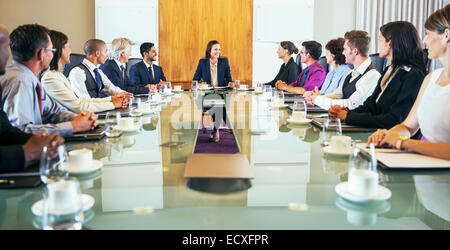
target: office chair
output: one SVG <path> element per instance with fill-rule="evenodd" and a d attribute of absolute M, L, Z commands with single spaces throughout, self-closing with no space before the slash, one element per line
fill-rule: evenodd
<path fill-rule="evenodd" d="M 318 60 L 321 65 L 325 70 L 328 74 L 329 70 L 329 66 L 327 62 L 327 60 L 325 56 L 323 56 L 318 59 L 320 60 Z"/>
<path fill-rule="evenodd" d="M 300 55 L 299 53 L 296 57 L 296 60 L 295 61 L 298 66 L 298 73 L 300 74 L 302 70 L 302 67 Z"/>
<path fill-rule="evenodd" d="M 127 63 L 126 64 L 126 73 L 128 77 L 129 80 L 130 78 L 130 70 L 132 66 L 142 61 L 144 59 L 140 58 L 129 58 Z"/>
<path fill-rule="evenodd" d="M 381 74 L 383 73 L 386 66 L 387 60 L 384 58 L 379 57 L 379 53 L 375 53 L 370 55 L 369 56 L 372 62 L 380 73 Z"/>
<path fill-rule="evenodd" d="M 63 74 L 67 77 L 68 77 L 70 72 L 72 68 L 78 65 L 82 62 L 85 57 L 85 55 L 73 53 L 70 56 L 70 62 L 69 64 L 65 64 L 63 68 Z"/>

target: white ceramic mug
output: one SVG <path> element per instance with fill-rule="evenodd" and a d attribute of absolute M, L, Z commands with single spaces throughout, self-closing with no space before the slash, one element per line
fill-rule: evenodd
<path fill-rule="evenodd" d="M 57 214 L 66 212 L 70 212 L 77 209 L 80 209 L 81 203 L 81 196 L 79 184 L 77 181 L 72 180 L 63 180 L 55 182 L 49 183 L 47 186 L 47 192 L 48 212 L 52 214 Z"/>
<path fill-rule="evenodd" d="M 331 144 L 330 144 L 333 149 L 339 151 L 346 151 L 351 149 L 351 141 L 352 143 L 351 137 L 347 136 L 340 135 L 336 135 L 331 137 Z"/>
<path fill-rule="evenodd" d="M 302 111 L 293 111 L 292 114 L 292 119 L 295 121 L 302 121 L 306 120 L 306 112 Z"/>
<path fill-rule="evenodd" d="M 348 175 L 348 186 L 349 192 L 357 195 L 366 196 L 373 196 L 377 194 L 378 188 L 378 173 L 367 169 L 352 169 Z"/>
<path fill-rule="evenodd" d="M 120 128 L 126 130 L 130 129 L 134 127 L 134 118 L 130 117 L 123 117 L 125 118 L 121 118 L 118 123 Z"/>
<path fill-rule="evenodd" d="M 87 168 L 92 165 L 93 158 L 93 154 L 91 150 L 85 148 L 77 150 L 73 150 L 68 153 L 69 157 L 68 161 L 71 167 L 78 168 L 78 169 Z"/>

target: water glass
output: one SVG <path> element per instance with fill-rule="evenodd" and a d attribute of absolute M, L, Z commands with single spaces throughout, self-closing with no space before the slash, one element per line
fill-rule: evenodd
<path fill-rule="evenodd" d="M 304 100 L 302 101 L 295 101 L 292 107 L 292 116 L 293 120 L 303 120 L 307 119 L 307 106 L 305 101 Z"/>
<path fill-rule="evenodd" d="M 107 112 L 105 119 L 106 132 L 106 136 L 109 137 L 117 137 L 121 135 L 121 131 L 119 127 L 118 126 L 120 118 L 121 120 L 121 116 L 120 112 L 117 112 L 115 115 L 109 112 Z M 115 117 L 115 122 L 114 119 L 114 115 Z"/>
<path fill-rule="evenodd" d="M 234 87 L 234 89 L 239 89 L 240 87 L 240 80 L 235 80 Z"/>
<path fill-rule="evenodd" d="M 192 82 L 191 88 L 193 92 L 196 92 L 198 89 L 198 81 L 195 80 L 193 81 Z"/>
<path fill-rule="evenodd" d="M 341 136 L 342 134 L 342 128 L 340 119 L 336 119 L 336 121 L 334 122 L 327 118 L 324 122 L 323 126 L 322 137 L 322 146 L 326 146 L 330 145 L 331 141 L 331 137 L 337 135 Z"/>
<path fill-rule="evenodd" d="M 50 150 L 47 146 L 44 146 L 42 152 L 40 160 L 40 178 L 43 183 L 47 184 L 62 179 L 67 178 L 68 172 L 62 169 L 60 165 L 68 163 L 68 155 L 64 145 L 60 145 L 57 149 L 57 153 L 56 157 L 52 157 Z"/>
<path fill-rule="evenodd" d="M 48 183 L 44 189 L 43 202 L 42 225 L 44 230 L 81 230 L 84 218 L 82 205 L 80 185 L 76 178 L 69 178 L 67 179 L 62 179 L 54 182 Z"/>

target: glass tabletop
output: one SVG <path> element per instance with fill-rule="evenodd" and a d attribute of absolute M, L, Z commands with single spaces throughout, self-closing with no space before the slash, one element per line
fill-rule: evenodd
<path fill-rule="evenodd" d="M 158 104 L 161 110 L 152 114 L 135 117 L 135 124 L 139 124 L 140 130 L 124 133 L 118 138 L 104 138 L 98 141 L 74 142 L 66 143 L 67 150 L 86 148 L 93 150 L 94 159 L 103 162 L 103 167 L 99 170 L 85 175 L 73 175 L 80 181 L 82 192 L 95 198 L 95 205 L 85 212 L 85 227 L 95 229 L 260 229 L 450 229 L 450 170 L 392 170 L 378 169 L 380 184 L 392 191 L 392 197 L 386 201 L 363 203 L 352 202 L 341 197 L 335 191 L 336 185 L 348 179 L 348 157 L 325 155 L 321 145 L 321 130 L 311 125 L 294 125 L 287 122 L 291 113 L 290 109 L 273 107 L 264 95 L 238 91 L 231 91 L 222 95 L 225 101 L 217 105 L 225 105 L 232 130 L 240 151 L 249 161 L 254 178 L 250 180 L 251 187 L 243 191 L 224 193 L 201 192 L 189 188 L 184 174 L 187 157 L 193 153 L 202 121 L 202 102 L 209 93 L 200 92 L 194 93 L 186 92 L 169 97 L 166 103 Z M 39 228 L 40 217 L 33 215 L 31 206 L 42 198 L 43 186 L 32 189 L 0 189 L 0 229 L 30 229 Z M 370 133 L 351 132 L 346 134 L 357 140 L 366 141 Z M 160 144 L 173 141 L 184 143 L 175 147 L 164 147 Z"/>

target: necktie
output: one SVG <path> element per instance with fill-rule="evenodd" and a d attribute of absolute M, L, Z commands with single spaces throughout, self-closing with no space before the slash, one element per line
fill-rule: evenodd
<path fill-rule="evenodd" d="M 125 68 L 122 64 L 120 67 L 122 72 L 122 81 L 124 81 L 125 77 Z"/>
<path fill-rule="evenodd" d="M 41 89 L 39 84 L 37 84 L 36 87 L 36 91 L 38 103 L 40 111 L 40 115 L 42 115 L 42 104 L 41 93 Z"/>
<path fill-rule="evenodd" d="M 151 65 L 150 67 L 148 67 L 150 75 L 150 83 L 153 83 L 154 82 L 152 70 L 152 69 Z"/>
<path fill-rule="evenodd" d="M 306 68 L 303 75 L 302 80 L 300 87 L 303 87 L 304 84 L 307 76 L 308 71 L 309 73 L 309 68 Z"/>
<path fill-rule="evenodd" d="M 101 85 L 102 87 L 101 80 L 101 76 L 98 70 L 98 68 L 95 68 L 94 70 L 97 86 L 100 91 L 101 89 Z"/>

